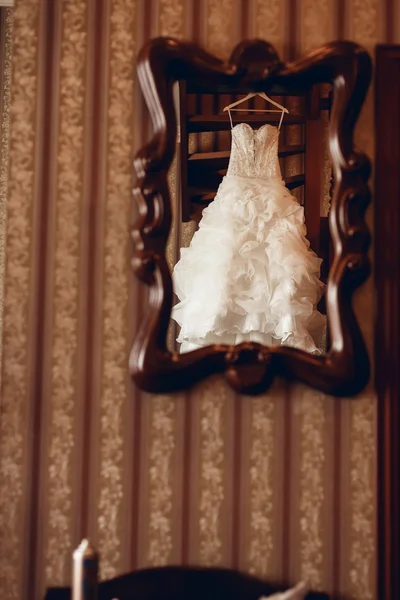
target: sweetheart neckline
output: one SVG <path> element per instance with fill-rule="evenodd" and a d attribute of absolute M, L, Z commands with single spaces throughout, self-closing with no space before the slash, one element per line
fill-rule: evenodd
<path fill-rule="evenodd" d="M 232 131 L 236 129 L 238 126 L 243 125 L 247 127 L 251 131 L 253 135 L 257 135 L 258 133 L 259 132 L 265 128 L 269 127 L 275 130 L 278 135 L 279 133 L 279 128 L 269 123 L 267 123 L 263 125 L 258 129 L 253 129 L 250 124 L 249 124 L 245 122 L 240 122 L 235 125 L 232 129 Z"/>

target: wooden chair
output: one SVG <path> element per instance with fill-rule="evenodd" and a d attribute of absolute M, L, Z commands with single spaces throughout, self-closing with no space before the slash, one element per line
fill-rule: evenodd
<path fill-rule="evenodd" d="M 178 140 L 178 165 L 182 206 L 182 221 L 200 220 L 202 211 L 213 199 L 227 168 L 230 154 L 230 124 L 227 114 L 222 112 L 223 106 L 243 95 L 243 90 L 239 90 L 235 93 L 222 93 L 224 89 L 209 91 L 190 81 L 180 81 L 177 106 L 179 133 Z M 320 204 L 322 191 L 323 151 L 323 128 L 322 113 L 330 110 L 331 96 L 323 95 L 319 86 L 315 86 L 310 90 L 287 91 L 280 88 L 269 90 L 269 96 L 282 100 L 282 95 L 297 100 L 297 114 L 286 115 L 283 123 L 283 131 L 287 125 L 297 125 L 301 130 L 302 143 L 296 144 L 286 144 L 284 130 L 278 156 L 282 159 L 297 155 L 302 156 L 303 169 L 297 174 L 285 176 L 286 185 L 290 191 L 300 187 L 307 190 L 302 194 L 305 212 L 305 218 L 311 247 L 318 253 L 323 243 L 320 238 L 325 229 L 320 222 Z M 280 118 L 279 114 L 242 113 L 232 115 L 234 122 L 246 122 L 256 129 L 265 123 L 277 124 Z M 249 101 L 249 108 L 262 108 L 264 100 L 256 98 Z M 204 134 L 208 135 L 204 144 Z"/>
<path fill-rule="evenodd" d="M 51 588 L 46 592 L 45 600 L 256 600 L 287 588 L 287 586 L 274 585 L 257 578 L 228 569 L 219 568 L 173 567 L 159 567 L 140 570 L 105 581 L 98 583 L 98 556 L 85 540 L 74 554 L 74 563 L 73 584 L 72 588 Z M 328 600 L 328 596 L 321 593 L 309 593 L 306 600 Z"/>

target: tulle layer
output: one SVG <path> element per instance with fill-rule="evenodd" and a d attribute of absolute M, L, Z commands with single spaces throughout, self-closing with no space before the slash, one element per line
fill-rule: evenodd
<path fill-rule="evenodd" d="M 304 210 L 279 179 L 260 180 L 226 175 L 214 200 L 203 212 L 203 217 L 189 247 L 181 249 L 181 257 L 173 272 L 174 291 L 180 302 L 173 308 L 172 317 L 181 327 L 178 340 L 182 352 L 213 343 L 234 344 L 246 341 L 255 341 L 268 345 L 289 345 L 317 354 L 326 319 L 315 309 L 324 288 L 319 279 L 321 261 L 309 247 L 304 222 Z"/>

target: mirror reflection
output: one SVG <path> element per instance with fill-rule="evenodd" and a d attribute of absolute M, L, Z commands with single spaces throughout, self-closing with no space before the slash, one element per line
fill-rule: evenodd
<path fill-rule="evenodd" d="M 275 90 L 256 94 L 208 93 L 180 81 L 175 90 L 178 132 L 176 157 L 170 171 L 169 182 L 173 213 L 173 224 L 167 251 L 174 287 L 174 302 L 169 333 L 170 348 L 181 353 L 212 344 L 237 344 L 248 341 L 257 342 L 267 346 L 287 345 L 315 354 L 325 353 L 328 347 L 325 296 L 327 278 L 332 257 L 327 219 L 332 195 L 332 173 L 327 144 L 331 91 L 325 87 L 317 86 L 307 92 Z"/>

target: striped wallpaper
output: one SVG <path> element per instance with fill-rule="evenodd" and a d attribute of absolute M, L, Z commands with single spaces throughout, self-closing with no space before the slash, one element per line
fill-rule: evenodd
<path fill-rule="evenodd" d="M 372 385 L 356 399 L 336 400 L 302 386 L 277 383 L 267 394 L 254 398 L 238 396 L 217 376 L 183 394 L 152 396 L 140 392 L 130 383 L 127 367 L 128 353 L 145 298 L 129 270 L 129 226 L 132 217 L 133 153 L 148 136 L 149 122 L 134 77 L 135 56 L 145 40 L 160 34 L 192 39 L 224 58 L 241 38 L 260 37 L 272 41 L 287 60 L 331 39 L 350 38 L 372 50 L 377 41 L 400 41 L 400 2 L 366 0 L 17 0 L 15 8 L 2 13 L 3 100 L 1 107 L 0 224 L 0 311 L 3 320 L 0 431 L 0 587 L 2 600 L 39 600 L 46 586 L 70 582 L 71 551 L 86 534 L 101 551 L 101 575 L 106 578 L 140 566 L 176 563 L 232 566 L 267 578 L 294 581 L 304 577 L 313 587 L 356 600 L 375 600 L 375 399 Z M 373 333 L 372 281 L 356 295 L 357 311 L 370 347 Z M 358 126 L 358 142 L 373 155 L 372 101 L 370 97 Z"/>

